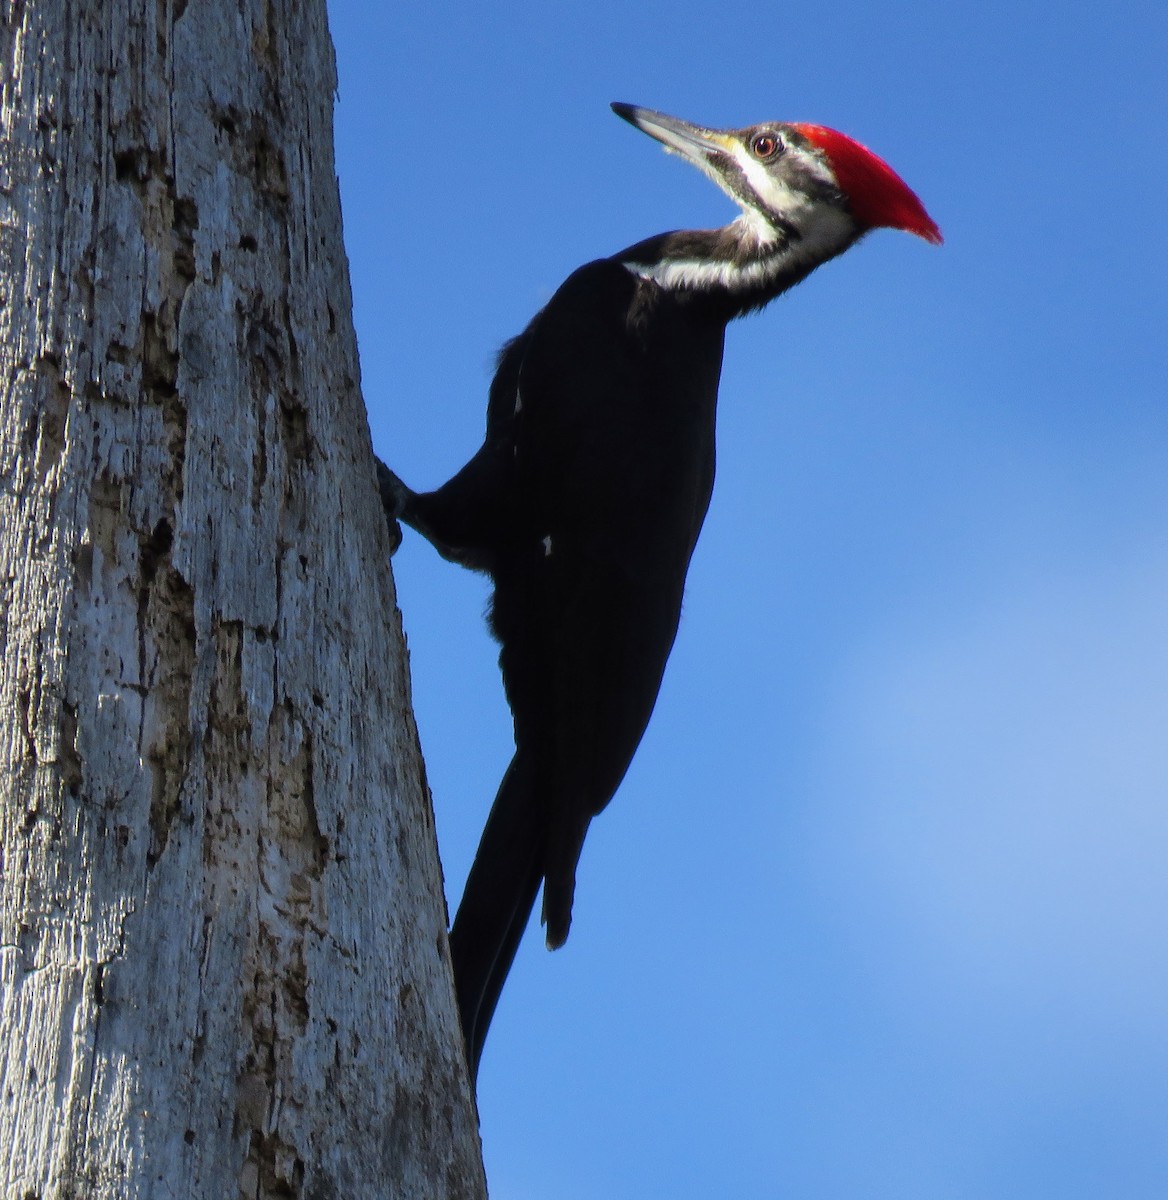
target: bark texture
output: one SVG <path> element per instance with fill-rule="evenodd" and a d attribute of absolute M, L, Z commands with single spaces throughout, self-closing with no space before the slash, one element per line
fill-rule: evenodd
<path fill-rule="evenodd" d="M 323 0 L 0 0 L 0 902 L 0 1195 L 7 1197 L 460 1197 L 486 1194 L 451 993 L 440 877 L 362 401 L 332 150 L 334 69 Z"/>

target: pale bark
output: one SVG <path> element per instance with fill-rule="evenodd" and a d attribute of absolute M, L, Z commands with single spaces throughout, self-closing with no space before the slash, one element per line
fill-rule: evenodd
<path fill-rule="evenodd" d="M 322 0 L 0 0 L 3 145 L 0 190 L 0 1192 L 2 1197 L 436 1197 L 484 1195 L 474 1116 L 459 1050 L 433 826 L 408 698 L 408 678 L 361 397 L 331 140 L 334 72 Z"/>

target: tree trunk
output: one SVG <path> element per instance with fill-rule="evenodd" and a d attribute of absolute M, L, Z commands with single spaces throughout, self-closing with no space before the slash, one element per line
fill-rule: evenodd
<path fill-rule="evenodd" d="M 460 1197 L 486 1194 L 453 1001 L 434 830 L 409 704 L 408 678 L 361 395 L 332 149 L 334 69 L 323 0 L 0 0 L 3 145 L 0 174 L 0 1184 L 3 1197 Z"/>

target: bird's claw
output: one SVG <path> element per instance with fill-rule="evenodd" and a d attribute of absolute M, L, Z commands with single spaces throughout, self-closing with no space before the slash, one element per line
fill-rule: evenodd
<path fill-rule="evenodd" d="M 400 524 L 396 519 L 387 516 L 387 530 L 389 538 L 389 556 L 392 558 L 396 553 L 399 548 L 402 541 L 402 533 Z"/>
<path fill-rule="evenodd" d="M 401 544 L 402 534 L 399 518 L 404 510 L 409 491 L 399 478 L 379 459 L 375 459 L 379 491 L 387 523 L 390 545 L 390 557 L 394 555 Z"/>

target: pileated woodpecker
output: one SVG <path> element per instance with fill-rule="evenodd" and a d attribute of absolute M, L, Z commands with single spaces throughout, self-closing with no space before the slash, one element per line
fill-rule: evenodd
<path fill-rule="evenodd" d="M 461 1023 L 474 1077 L 494 1009 L 542 882 L 547 946 L 557 949 L 568 937 L 578 861 L 590 821 L 606 806 L 622 779 L 650 718 L 679 622 L 686 571 L 709 503 L 714 476 L 716 404 L 726 324 L 766 304 L 877 226 L 903 229 L 938 244 L 942 235 L 914 193 L 885 162 L 845 135 L 817 125 L 769 123 L 726 132 L 703 128 L 648 109 L 613 103 L 616 113 L 703 171 L 742 208 L 741 216 L 722 229 L 661 234 L 576 270 L 519 336 L 503 347 L 489 395 L 485 443 L 468 464 L 436 492 L 414 493 L 381 463 L 379 477 L 386 512 L 425 535 L 445 557 L 490 575 L 495 587 L 489 623 L 501 645 L 500 665 L 514 720 L 516 751 L 494 801 L 450 936 Z"/>

